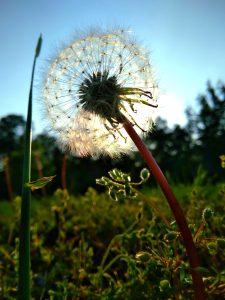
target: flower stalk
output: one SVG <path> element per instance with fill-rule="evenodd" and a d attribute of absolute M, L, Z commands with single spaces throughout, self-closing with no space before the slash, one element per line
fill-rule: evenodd
<path fill-rule="evenodd" d="M 199 261 L 197 251 L 190 231 L 184 214 L 168 182 L 160 168 L 149 150 L 134 129 L 132 125 L 128 119 L 124 115 L 122 122 L 125 129 L 128 134 L 131 138 L 138 149 L 141 155 L 144 159 L 153 175 L 156 179 L 162 190 L 166 198 L 175 218 L 181 234 L 183 241 L 184 246 L 185 246 L 190 265 L 190 272 L 193 280 L 194 292 L 196 300 L 205 300 L 205 289 L 201 274 L 196 271 L 199 266 Z"/>

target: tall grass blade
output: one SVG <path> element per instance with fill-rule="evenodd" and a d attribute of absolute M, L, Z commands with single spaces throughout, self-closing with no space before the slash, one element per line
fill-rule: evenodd
<path fill-rule="evenodd" d="M 25 137 L 24 152 L 23 170 L 22 187 L 22 192 L 21 215 L 20 235 L 19 254 L 19 273 L 18 300 L 30 300 L 30 193 L 31 193 L 29 188 L 25 187 L 25 183 L 30 182 L 31 162 L 31 155 L 32 133 L 32 101 L 33 83 L 36 60 L 40 53 L 42 41 L 41 34 L 37 43 L 33 64 L 29 96 L 27 117 Z"/>

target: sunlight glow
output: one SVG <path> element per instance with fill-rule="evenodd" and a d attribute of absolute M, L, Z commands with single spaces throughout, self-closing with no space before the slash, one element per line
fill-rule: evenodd
<path fill-rule="evenodd" d="M 175 124 L 184 125 L 186 122 L 185 109 L 186 107 L 183 99 L 179 98 L 177 95 L 173 94 L 168 94 L 164 93 L 166 94 L 161 94 L 158 99 L 158 104 L 159 106 L 155 113 L 156 113 L 156 117 L 159 117 L 166 120 L 168 122 L 168 126 L 172 126 Z"/>

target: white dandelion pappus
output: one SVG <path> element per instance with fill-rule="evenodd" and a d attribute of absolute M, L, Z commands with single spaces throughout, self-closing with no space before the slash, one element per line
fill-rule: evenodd
<path fill-rule="evenodd" d="M 63 149 L 68 150 L 73 154 L 83 156 L 90 155 L 97 156 L 105 154 L 113 157 L 131 151 L 133 143 L 120 123 L 122 114 L 132 123 L 140 134 L 151 129 L 153 121 L 152 114 L 155 106 L 156 89 L 148 54 L 140 47 L 133 42 L 127 32 L 123 30 L 111 31 L 113 32 L 90 33 L 76 40 L 62 50 L 49 66 L 44 88 L 44 98 L 47 114 L 51 122 L 51 126 L 57 134 L 58 142 Z"/>

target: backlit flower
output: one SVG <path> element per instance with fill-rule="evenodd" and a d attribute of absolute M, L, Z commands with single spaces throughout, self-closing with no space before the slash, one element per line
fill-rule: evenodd
<path fill-rule="evenodd" d="M 134 42 L 130 34 L 123 30 L 108 32 L 93 32 L 80 37 L 63 49 L 51 63 L 48 69 L 44 89 L 44 99 L 47 113 L 52 127 L 57 134 L 58 141 L 62 148 L 80 156 L 92 155 L 97 156 L 104 154 L 111 156 L 117 156 L 122 153 L 128 153 L 132 148 L 133 144 L 123 127 L 121 121 L 123 115 L 130 121 L 140 134 L 151 129 L 153 120 L 152 112 L 156 106 L 155 102 L 156 90 L 153 73 L 148 54 L 145 50 Z"/>

